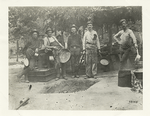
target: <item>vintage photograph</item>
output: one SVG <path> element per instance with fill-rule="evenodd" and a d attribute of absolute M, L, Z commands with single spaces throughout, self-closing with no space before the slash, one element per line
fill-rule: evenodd
<path fill-rule="evenodd" d="M 142 6 L 49 6 L 27 7 L 23 6 L 16 7 L 8 7 L 8 39 L 9 53 L 8 62 L 9 74 L 8 81 L 9 88 L 8 92 L 9 104 L 9 110 L 143 110 L 143 46 L 142 23 Z"/>

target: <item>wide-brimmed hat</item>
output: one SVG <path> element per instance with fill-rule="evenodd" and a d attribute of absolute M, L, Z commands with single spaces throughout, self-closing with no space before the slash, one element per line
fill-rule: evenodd
<path fill-rule="evenodd" d="M 34 32 L 37 32 L 39 36 L 39 31 L 38 33 L 37 29 L 32 29 L 30 34 L 32 35 Z"/>
<path fill-rule="evenodd" d="M 121 25 L 123 22 L 126 22 L 126 19 L 121 19 L 120 22 Z"/>
<path fill-rule="evenodd" d="M 77 28 L 77 27 L 74 23 L 71 27 L 71 29 L 74 28 L 78 29 Z"/>
<path fill-rule="evenodd" d="M 49 27 L 47 28 L 45 33 L 47 34 L 48 31 L 52 31 L 53 34 L 53 32 L 52 28 Z"/>
<path fill-rule="evenodd" d="M 93 22 L 92 21 L 88 21 L 87 24 L 88 25 L 89 24 L 93 24 Z"/>

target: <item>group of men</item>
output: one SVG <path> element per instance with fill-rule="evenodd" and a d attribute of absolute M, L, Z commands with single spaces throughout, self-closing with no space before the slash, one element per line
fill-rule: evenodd
<path fill-rule="evenodd" d="M 46 31 L 47 37 L 44 38 L 44 47 L 40 48 L 39 49 L 39 44 L 40 44 L 38 40 L 39 33 L 35 28 L 31 33 L 32 40 L 31 38 L 29 42 L 28 41 L 24 49 L 26 56 L 29 61 L 29 66 L 25 67 L 22 72 L 18 75 L 18 79 L 19 78 L 24 75 L 28 75 L 29 71 L 33 70 L 35 66 L 36 53 L 37 53 L 42 50 L 44 50 L 47 57 L 47 64 L 49 59 L 49 55 L 52 51 L 54 57 L 55 65 L 57 76 L 56 80 L 60 79 L 61 78 L 67 79 L 66 76 L 66 67 L 65 63 L 61 63 L 59 57 L 59 56 L 61 49 L 69 49 L 71 53 L 71 61 L 72 77 L 75 78 L 79 78 L 79 62 L 81 54 L 85 54 L 85 59 L 86 75 L 85 79 L 88 78 L 96 78 L 97 72 L 97 67 L 98 61 L 97 57 L 98 51 L 100 54 L 100 43 L 97 32 L 93 30 L 93 26 L 92 21 L 88 21 L 87 24 L 87 30 L 84 34 L 83 38 L 78 34 L 77 33 L 77 29 L 76 25 L 73 24 L 71 28 L 71 33 L 68 39 L 67 46 L 64 42 L 62 34 L 56 37 L 52 35 L 53 31 L 52 28 L 48 27 Z M 131 48 L 135 46 L 136 49 L 137 47 L 136 39 L 135 37 L 132 31 L 133 30 L 128 29 L 127 26 L 126 20 L 121 20 L 121 22 L 123 29 L 114 36 L 114 37 L 119 44 L 120 44 L 122 49 L 122 53 L 121 68 L 123 68 L 131 52 Z M 118 38 L 121 38 L 121 41 L 118 40 Z M 50 64 L 48 64 L 49 68 Z"/>

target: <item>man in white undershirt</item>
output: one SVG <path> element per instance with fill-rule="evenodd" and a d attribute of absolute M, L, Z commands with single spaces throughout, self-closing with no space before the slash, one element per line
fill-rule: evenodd
<path fill-rule="evenodd" d="M 126 69 L 127 60 L 129 59 L 133 69 L 134 67 L 134 61 L 136 54 L 136 49 L 138 49 L 137 40 L 132 30 L 127 27 L 127 23 L 125 19 L 124 19 L 120 20 L 120 22 L 122 27 L 122 31 L 121 29 L 114 37 L 115 40 L 120 44 L 121 52 L 121 56 L 120 69 Z"/>
<path fill-rule="evenodd" d="M 88 78 L 95 78 L 97 77 L 93 77 L 97 74 L 97 51 L 98 49 L 100 53 L 100 44 L 98 36 L 96 31 L 93 30 L 93 25 L 91 21 L 88 21 L 87 25 L 87 29 L 88 29 L 85 33 L 83 39 L 83 50 L 86 54 L 86 74 L 87 78 L 86 76 L 85 79 Z"/>

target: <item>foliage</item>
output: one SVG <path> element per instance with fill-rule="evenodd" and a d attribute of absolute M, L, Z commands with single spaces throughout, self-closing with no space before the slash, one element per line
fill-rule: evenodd
<path fill-rule="evenodd" d="M 72 24 L 76 24 L 78 26 L 76 27 L 82 26 L 86 27 L 86 23 L 88 19 L 88 17 L 92 17 L 92 19 L 94 23 L 95 28 L 97 29 L 103 25 L 106 24 L 111 24 L 116 23 L 114 24 L 119 25 L 118 21 L 122 18 L 130 19 L 135 20 L 141 20 L 142 13 L 141 12 L 141 7 L 9 7 L 9 39 L 13 38 L 18 39 L 23 35 L 27 38 L 29 34 L 31 30 L 31 29 L 35 28 L 37 29 L 43 34 L 48 26 L 51 26 L 55 31 L 57 30 L 61 30 L 66 31 L 64 30 L 69 30 Z"/>

